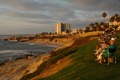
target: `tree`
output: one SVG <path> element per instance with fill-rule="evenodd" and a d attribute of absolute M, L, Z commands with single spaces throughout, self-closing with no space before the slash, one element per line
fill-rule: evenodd
<path fill-rule="evenodd" d="M 115 20 L 118 22 L 120 22 L 120 18 L 118 14 L 115 14 Z"/>
<path fill-rule="evenodd" d="M 118 16 L 118 14 L 115 14 L 116 19 Z"/>
<path fill-rule="evenodd" d="M 87 26 L 85 29 L 85 32 L 89 32 L 90 30 L 89 26 L 88 28 Z"/>
<path fill-rule="evenodd" d="M 96 29 L 94 25 L 94 23 L 92 23 L 88 25 L 92 28 L 92 31 L 96 31 Z"/>
<path fill-rule="evenodd" d="M 52 34 L 52 32 L 49 32 L 49 36 L 53 35 Z"/>
<path fill-rule="evenodd" d="M 109 28 L 109 23 L 104 23 L 104 29 L 105 29 Z"/>
<path fill-rule="evenodd" d="M 96 31 L 100 31 L 100 26 L 98 22 L 95 22 L 96 27 Z"/>
<path fill-rule="evenodd" d="M 101 22 L 100 25 L 100 29 L 101 31 L 105 30 L 104 22 Z"/>
<path fill-rule="evenodd" d="M 115 18 L 113 15 L 110 19 L 110 22 L 114 22 Z"/>
<path fill-rule="evenodd" d="M 104 17 L 104 21 L 105 23 L 105 18 L 107 15 L 106 11 L 105 13 L 104 11 L 102 14 L 103 19 Z"/>
<path fill-rule="evenodd" d="M 71 32 L 68 30 L 66 30 L 66 33 L 69 34 Z"/>
<path fill-rule="evenodd" d="M 92 27 L 94 26 L 94 23 L 92 23 L 90 24 L 88 25 Z"/>

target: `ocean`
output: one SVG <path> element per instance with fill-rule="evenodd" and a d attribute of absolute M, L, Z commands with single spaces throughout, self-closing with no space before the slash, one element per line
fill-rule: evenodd
<path fill-rule="evenodd" d="M 10 41 L 6 41 L 0 40 L 0 59 L 0 63 L 2 63 L 8 61 L 11 57 L 12 60 L 16 60 L 15 59 L 23 56 L 27 54 L 31 54 L 32 52 L 32 55 L 38 55 L 42 54 L 47 53 L 53 50 L 57 47 L 59 46 L 51 45 L 45 45 L 41 44 L 40 46 L 40 44 L 28 43 L 24 42 Z M 3 38 L 3 36 L 1 36 L 0 35 L 0 39 L 1 39 L 1 37 Z M 4 37 L 5 39 L 5 36 Z"/>

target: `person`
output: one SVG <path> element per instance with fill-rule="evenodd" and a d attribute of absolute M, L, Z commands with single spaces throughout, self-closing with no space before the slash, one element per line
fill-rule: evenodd
<path fill-rule="evenodd" d="M 27 59 L 30 60 L 31 58 L 29 55 Z"/>
<path fill-rule="evenodd" d="M 115 38 L 111 38 L 110 42 L 108 43 L 115 43 Z"/>
<path fill-rule="evenodd" d="M 97 46 L 96 51 L 94 55 L 98 57 L 97 58 L 99 57 L 100 53 L 101 53 L 107 48 L 109 43 L 108 42 L 104 42 L 98 45 Z M 97 59 L 96 58 L 96 60 L 97 60 Z"/>
<path fill-rule="evenodd" d="M 27 61 L 28 58 L 28 53 L 25 55 Z"/>
<path fill-rule="evenodd" d="M 99 62 L 98 63 L 102 63 L 102 59 L 103 57 L 108 57 L 108 55 L 111 57 L 114 56 L 114 53 L 116 51 L 116 47 L 114 43 L 115 42 L 115 39 L 114 38 L 111 38 L 110 42 L 109 43 L 111 44 L 108 46 L 108 48 L 106 48 L 106 50 L 104 52 L 100 54 L 100 56 L 99 56 Z M 109 53 L 109 54 L 108 54 Z"/>
<path fill-rule="evenodd" d="M 111 54 L 109 54 L 111 58 L 113 56 L 115 51 L 116 51 L 116 47 L 114 43 L 115 43 L 115 39 L 113 38 L 111 38 L 110 43 L 109 41 L 110 45 L 105 51 L 106 52 L 103 52 L 104 57 L 105 56 L 108 56 L 108 52 Z"/>
<path fill-rule="evenodd" d="M 94 54 L 95 56 L 99 55 L 102 50 L 102 48 L 100 44 L 99 43 L 96 47 L 96 51 L 95 49 L 96 52 Z"/>
<path fill-rule="evenodd" d="M 108 49 L 109 44 L 110 43 L 106 42 L 104 43 L 103 43 L 101 48 L 102 48 L 101 52 L 100 52 L 98 56 L 97 54 L 97 59 L 94 60 L 99 61 L 98 63 L 101 63 L 102 57 L 103 52 L 106 51 L 107 47 Z"/>
<path fill-rule="evenodd" d="M 9 61 L 11 61 L 11 57 L 10 56 Z"/>

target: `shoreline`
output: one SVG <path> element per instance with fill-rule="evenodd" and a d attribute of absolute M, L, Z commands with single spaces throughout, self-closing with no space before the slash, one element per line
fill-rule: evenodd
<path fill-rule="evenodd" d="M 8 79 L 11 80 L 20 80 L 20 78 L 26 74 L 34 72 L 40 64 L 41 64 L 46 60 L 47 60 L 50 55 L 48 54 L 50 53 L 46 53 L 44 54 L 35 56 L 31 56 L 31 57 L 27 59 L 25 58 L 16 59 L 13 61 L 7 61 L 1 64 L 0 67 L 0 80 Z"/>
<path fill-rule="evenodd" d="M 50 53 L 46 53 L 44 54 L 36 56 L 38 57 L 32 58 L 30 60 L 22 59 L 16 60 L 12 62 L 9 62 L 5 63 L 5 65 L 0 66 L 0 79 L 3 80 L 7 78 L 7 79 L 14 80 L 20 80 L 20 78 L 29 73 L 32 73 L 37 70 L 37 66 L 38 68 L 42 63 L 50 58 Z M 74 42 L 74 41 L 71 37 L 71 40 L 70 38 L 68 42 L 68 40 L 65 42 L 61 40 L 59 41 L 61 42 L 57 41 L 59 42 L 54 42 L 54 41 L 51 43 L 50 43 L 51 41 L 47 41 L 49 42 L 45 41 L 41 42 L 42 41 L 29 41 L 26 43 L 39 44 L 44 44 L 44 43 L 48 45 L 52 44 L 52 43 L 61 44 L 63 45 L 61 46 L 60 46 L 51 51 L 52 53 L 52 51 L 56 51 L 60 49 L 62 49 L 66 47 L 71 46 Z M 63 44 L 61 43 L 64 42 Z"/>
<path fill-rule="evenodd" d="M 31 45 L 39 45 L 43 46 L 47 47 L 45 46 L 50 47 L 54 49 L 50 51 L 46 51 L 44 52 L 43 50 L 43 53 L 40 53 L 36 54 L 36 53 L 31 55 L 33 55 L 33 56 L 45 54 L 50 52 L 56 49 L 57 48 L 64 46 L 60 44 L 55 44 L 49 43 L 49 44 L 42 42 L 32 42 L 34 41 L 30 42 L 31 41 L 27 42 L 23 42 L 23 43 Z M 24 54 L 20 56 L 15 55 L 17 56 L 13 59 L 12 57 L 11 61 L 20 60 L 18 59 L 23 59 L 25 55 L 26 57 L 26 54 L 25 54 Z M 0 66 L 1 66 L 10 61 L 9 60 L 9 59 L 11 58 L 4 60 L 2 61 L 1 59 Z M 29 56 L 31 53 L 28 53 Z M 19 42 L 18 41 L 18 43 L 19 43 Z"/>
<path fill-rule="evenodd" d="M 39 44 L 37 45 L 42 44 L 47 46 L 51 46 L 51 45 L 57 48 L 55 48 L 55 49 L 49 52 L 39 55 L 35 56 L 37 57 L 33 56 L 29 59 L 27 61 L 26 58 L 15 59 L 14 61 L 9 61 L 9 60 L 6 62 L 1 64 L 0 67 L 0 79 L 2 80 L 7 79 L 14 80 L 18 80 L 23 76 L 27 74 L 32 73 L 38 69 L 36 68 L 40 66 L 40 64 L 41 64 L 45 61 L 49 59 L 50 58 L 50 54 L 52 51 L 56 51 L 60 49 L 62 49 L 68 46 L 70 46 L 71 42 L 63 45 L 63 44 L 58 45 L 58 44 L 59 43 L 55 44 L 50 43 L 52 44 L 48 43 L 50 44 L 45 44 L 42 42 L 37 43 L 39 42 L 35 43 L 37 42 L 26 42 L 28 43 Z"/>

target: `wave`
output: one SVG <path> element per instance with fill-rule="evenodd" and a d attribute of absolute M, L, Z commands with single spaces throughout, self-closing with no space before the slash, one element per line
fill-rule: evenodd
<path fill-rule="evenodd" d="M 24 50 L 2 50 L 1 49 L 0 54 L 10 53 L 14 53 L 12 54 L 17 53 L 24 53 L 28 51 Z"/>

